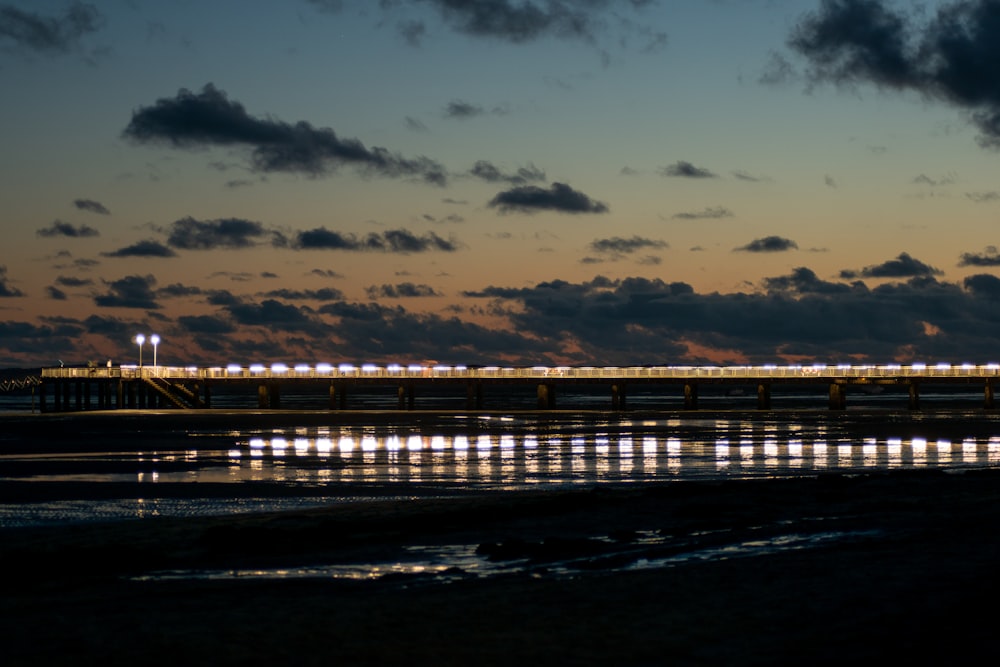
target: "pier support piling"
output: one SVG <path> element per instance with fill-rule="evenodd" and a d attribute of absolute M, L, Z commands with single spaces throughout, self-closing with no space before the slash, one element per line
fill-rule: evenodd
<path fill-rule="evenodd" d="M 612 396 L 612 410 L 623 411 L 626 409 L 626 386 L 623 384 L 614 384 L 611 386 Z"/>
<path fill-rule="evenodd" d="M 984 393 L 984 409 L 994 409 L 994 386 L 992 380 L 987 380 L 985 384 Z"/>
<path fill-rule="evenodd" d="M 696 410 L 698 407 L 698 386 L 694 383 L 685 383 L 684 388 L 684 408 L 687 410 Z"/>
<path fill-rule="evenodd" d="M 909 397 L 908 406 L 910 410 L 918 410 L 920 401 L 919 386 L 917 382 L 909 382 Z"/>
<path fill-rule="evenodd" d="M 842 410 L 846 409 L 846 384 L 831 383 L 829 389 L 829 410 Z"/>
<path fill-rule="evenodd" d="M 757 386 L 757 408 L 760 410 L 771 410 L 771 388 L 769 383 L 759 383 Z"/>
<path fill-rule="evenodd" d="M 537 404 L 540 409 L 551 409 L 555 407 L 555 391 L 554 386 L 547 384 L 539 384 L 537 388 Z"/>

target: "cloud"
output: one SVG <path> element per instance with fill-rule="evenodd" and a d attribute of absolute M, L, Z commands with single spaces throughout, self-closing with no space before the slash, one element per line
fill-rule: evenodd
<path fill-rule="evenodd" d="M 977 203 L 986 203 L 1000 200 L 1000 191 L 986 191 L 982 192 L 976 192 L 966 193 L 967 198 Z"/>
<path fill-rule="evenodd" d="M 870 278 L 895 278 L 928 277 L 942 274 L 942 271 L 913 258 L 908 253 L 903 252 L 894 259 L 881 264 L 868 266 L 858 272 L 847 270 L 841 271 L 841 276 L 845 278 L 851 278 L 859 276 Z"/>
<path fill-rule="evenodd" d="M 719 219 L 733 216 L 732 211 L 724 207 L 718 206 L 714 207 L 709 207 L 699 212 L 684 212 L 678 213 L 672 216 L 673 219 L 684 219 L 688 220 L 701 219 Z"/>
<path fill-rule="evenodd" d="M 605 203 L 597 201 L 563 183 L 553 183 L 548 190 L 537 186 L 519 186 L 499 193 L 488 203 L 489 207 L 499 209 L 501 213 L 517 212 L 530 213 L 542 210 L 549 210 L 572 214 L 595 213 L 605 213 L 610 210 Z"/>
<path fill-rule="evenodd" d="M 652 3 L 649 0 L 534 0 L 384 0 L 379 4 L 382 11 L 392 16 L 399 16 L 407 9 L 430 6 L 448 28 L 464 35 L 516 44 L 528 43 L 548 37 L 593 43 L 612 26 L 620 30 L 618 41 L 625 42 L 628 34 L 638 34 L 644 41 L 641 52 L 653 52 L 662 48 L 667 36 L 651 29 L 645 22 L 638 23 L 625 16 L 625 9 L 637 11 Z M 420 44 L 428 31 L 423 20 L 401 19 L 395 24 L 408 43 L 415 46 Z M 322 10 L 340 11 L 346 3 L 340 0 L 309 0 Z"/>
<path fill-rule="evenodd" d="M 425 284 L 415 284 L 411 282 L 405 282 L 392 285 L 388 284 L 384 284 L 377 286 L 373 285 L 365 288 L 366 293 L 370 299 L 389 298 L 401 298 L 434 297 L 441 296 L 441 293 L 430 286 Z"/>
<path fill-rule="evenodd" d="M 24 293 L 10 285 L 7 276 L 7 267 L 4 265 L 0 265 L 0 297 L 17 297 L 24 296 Z"/>
<path fill-rule="evenodd" d="M 177 148 L 192 148 L 204 146 L 242 146 L 251 149 L 251 169 L 260 172 L 281 172 L 320 176 L 332 174 L 342 165 L 352 166 L 364 175 L 375 175 L 392 178 L 414 177 L 436 185 L 444 185 L 447 180 L 445 169 L 438 163 L 426 157 L 408 159 L 380 147 L 368 148 L 356 139 L 341 139 L 331 128 L 316 128 L 304 121 L 291 124 L 270 118 L 256 118 L 248 114 L 240 103 L 229 100 L 226 94 L 208 83 L 199 94 L 181 88 L 174 98 L 161 98 L 153 105 L 138 109 L 123 132 L 125 138 L 137 144 L 163 144 Z"/>
<path fill-rule="evenodd" d="M 49 238 L 56 237 L 68 237 L 72 238 L 95 237 L 100 235 L 99 231 L 86 225 L 73 226 L 72 224 L 57 220 L 48 227 L 40 229 L 35 232 L 37 236 Z"/>
<path fill-rule="evenodd" d="M 230 218 L 200 221 L 188 216 L 172 223 L 169 229 L 167 244 L 174 248 L 190 250 L 237 249 L 253 247 L 269 239 L 274 239 L 274 232 L 265 228 L 261 223 L 239 218 Z"/>
<path fill-rule="evenodd" d="M 634 236 L 630 238 L 614 237 L 603 239 L 597 239 L 591 242 L 589 246 L 591 250 L 600 253 L 631 254 L 643 249 L 652 248 L 668 248 L 669 244 L 664 241 Z"/>
<path fill-rule="evenodd" d="M 177 253 L 170 248 L 154 240 L 143 240 L 128 246 L 109 252 L 102 252 L 101 255 L 108 257 L 156 257 L 163 258 L 176 257 Z"/>
<path fill-rule="evenodd" d="M 900 5 L 880 0 L 823 0 L 818 11 L 808 13 L 795 25 L 788 39 L 789 47 L 805 58 L 809 66 L 807 77 L 814 83 L 829 82 L 840 85 L 871 84 L 884 89 L 917 92 L 926 98 L 940 101 L 964 111 L 980 131 L 979 141 L 982 146 L 1000 148 L 1000 87 L 996 85 L 995 64 L 999 55 L 996 36 L 1000 21 L 1000 7 L 995 0 L 964 0 L 942 3 L 928 19 L 918 5 Z"/>
<path fill-rule="evenodd" d="M 680 160 L 675 163 L 658 169 L 658 173 L 665 177 L 700 178 L 716 178 L 717 175 L 706 169 L 697 167 L 686 161 Z"/>
<path fill-rule="evenodd" d="M 492 163 L 486 160 L 480 160 L 469 170 L 469 174 L 489 183 L 503 182 L 513 185 L 520 185 L 531 182 L 546 180 L 546 173 L 529 163 L 527 167 L 520 167 L 513 173 L 505 173 Z"/>
<path fill-rule="evenodd" d="M 982 253 L 963 253 L 960 257 L 959 266 L 1000 266 L 1000 254 L 997 247 L 992 245 L 986 247 Z"/>
<path fill-rule="evenodd" d="M 953 175 L 947 175 L 937 179 L 932 178 L 922 173 L 913 178 L 911 182 L 916 185 L 924 185 L 934 187 L 953 184 L 955 180 Z"/>
<path fill-rule="evenodd" d="M 459 100 L 452 100 L 445 108 L 444 113 L 445 117 L 449 118 L 464 119 L 484 115 L 486 112 L 483 107 Z"/>
<path fill-rule="evenodd" d="M 260 295 L 269 298 L 279 298 L 289 300 L 306 300 L 329 301 L 336 301 L 344 299 L 344 294 L 339 289 L 331 288 L 321 288 L 316 290 L 299 290 L 281 289 L 269 291 Z"/>
<path fill-rule="evenodd" d="M 758 253 L 767 252 L 780 252 L 798 249 L 797 243 L 789 239 L 773 235 L 753 240 L 748 244 L 733 249 L 736 251 L 741 251 Z"/>
<path fill-rule="evenodd" d="M 408 116 L 404 120 L 405 127 L 414 132 L 428 132 L 427 126 L 421 120 Z"/>
<path fill-rule="evenodd" d="M 798 267 L 788 276 L 771 277 L 763 279 L 763 285 L 767 290 L 775 292 L 789 292 L 799 294 L 822 294 L 829 295 L 846 293 L 852 291 L 852 286 L 842 283 L 823 281 L 816 276 L 815 272 L 806 267 Z"/>
<path fill-rule="evenodd" d="M 88 278 L 84 279 L 72 277 L 58 276 L 55 280 L 56 284 L 67 287 L 78 287 L 90 285 L 94 282 Z"/>
<path fill-rule="evenodd" d="M 68 299 L 66 292 L 54 286 L 48 286 L 45 288 L 47 294 L 50 299 L 64 301 Z"/>
<path fill-rule="evenodd" d="M 310 332 L 318 335 L 321 331 L 328 331 L 326 327 L 315 317 L 315 313 L 310 309 L 283 303 L 274 299 L 266 299 L 259 304 L 242 302 L 233 303 L 223 307 L 237 324 L 251 326 L 262 326 L 272 330 L 288 332 Z"/>
<path fill-rule="evenodd" d="M 160 308 L 153 290 L 157 280 L 151 275 L 142 276 L 138 275 L 133 275 L 114 281 L 106 282 L 110 291 L 102 295 L 93 296 L 96 305 L 102 307 L 135 308 L 153 310 Z"/>
<path fill-rule="evenodd" d="M 837 182 L 833 177 L 829 175 L 824 175 L 824 184 L 828 187 L 833 188 L 837 188 L 838 186 Z"/>
<path fill-rule="evenodd" d="M 767 177 L 753 175 L 743 170 L 735 170 L 730 173 L 739 180 L 750 182 L 761 182 L 769 180 Z"/>
<path fill-rule="evenodd" d="M 412 253 L 432 251 L 456 252 L 461 245 L 455 238 L 444 239 L 431 231 L 419 237 L 408 230 L 402 229 L 385 231 L 380 234 L 372 233 L 360 237 L 354 234 L 337 232 L 323 228 L 298 232 L 292 245 L 295 249 L 302 250 L 320 249 L 354 251 L 370 251 L 400 253 Z"/>
<path fill-rule="evenodd" d="M 205 334 L 220 335 L 234 332 L 236 329 L 233 323 L 227 319 L 210 315 L 183 315 L 177 318 L 177 322 L 185 331 L 195 334 Z"/>
<path fill-rule="evenodd" d="M 6 41 L 13 43 L 16 48 L 43 54 L 65 54 L 79 47 L 82 38 L 100 28 L 104 18 L 93 5 L 76 2 L 72 2 L 62 17 L 49 17 L 34 13 L 23 11 L 8 5 L 0 6 L 0 44 Z"/>
<path fill-rule="evenodd" d="M 101 215 L 110 215 L 110 211 L 102 203 L 89 199 L 76 199 L 73 203 L 76 208 L 84 211 Z"/>
<path fill-rule="evenodd" d="M 203 290 L 195 286 L 189 286 L 178 283 L 174 283 L 157 289 L 156 293 L 158 296 L 175 297 L 184 297 L 195 296 L 203 294 Z"/>

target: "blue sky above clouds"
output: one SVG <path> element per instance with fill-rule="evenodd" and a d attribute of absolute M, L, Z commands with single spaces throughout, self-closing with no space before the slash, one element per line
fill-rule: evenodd
<path fill-rule="evenodd" d="M 1000 288 L 998 148 L 1000 144 L 1000 1 L 908 3 L 879 0 L 477 0 L 337 0 L 91 3 L 41 0 L 0 2 L 0 82 L 3 86 L 0 221 L 0 366 L 135 357 L 134 333 L 160 333 L 162 363 L 377 362 L 572 364 L 997 361 Z"/>

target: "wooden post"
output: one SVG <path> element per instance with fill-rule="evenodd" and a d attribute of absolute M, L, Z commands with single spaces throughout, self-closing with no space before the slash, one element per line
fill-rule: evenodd
<path fill-rule="evenodd" d="M 917 382 L 909 382 L 909 404 L 908 406 L 910 410 L 919 410 L 919 386 Z"/>

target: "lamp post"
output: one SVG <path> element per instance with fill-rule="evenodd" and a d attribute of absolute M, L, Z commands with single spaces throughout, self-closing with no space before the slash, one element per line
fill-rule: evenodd
<path fill-rule="evenodd" d="M 157 366 L 157 348 L 160 338 L 158 334 L 151 334 L 150 341 L 153 347 L 153 361 L 154 371 Z"/>
<path fill-rule="evenodd" d="M 139 350 L 139 368 L 142 369 L 142 347 L 146 339 L 144 334 L 136 334 L 135 339 L 134 339 L 138 346 Z"/>

